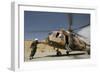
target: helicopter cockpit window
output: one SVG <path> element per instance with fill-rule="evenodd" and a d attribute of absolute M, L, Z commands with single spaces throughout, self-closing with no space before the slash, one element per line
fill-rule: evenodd
<path fill-rule="evenodd" d="M 56 37 L 56 38 L 60 38 L 62 41 L 64 37 L 61 33 L 57 32 Z"/>
<path fill-rule="evenodd" d="M 60 33 L 57 32 L 56 37 L 57 38 L 58 37 Z"/>
<path fill-rule="evenodd" d="M 64 39 L 64 35 L 63 34 L 59 34 L 59 36 L 57 37 L 61 38 L 62 41 Z"/>

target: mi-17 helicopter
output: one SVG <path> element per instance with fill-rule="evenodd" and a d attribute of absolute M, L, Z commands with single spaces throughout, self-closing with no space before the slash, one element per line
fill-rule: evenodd
<path fill-rule="evenodd" d="M 72 14 L 70 13 L 68 14 L 69 22 L 69 28 L 68 26 L 67 30 L 62 29 L 55 31 L 51 31 L 53 32 L 49 33 L 47 38 L 45 42 L 41 42 L 40 40 L 40 43 L 46 44 L 51 46 L 55 48 L 53 49 L 57 48 L 56 53 L 59 57 L 61 55 L 63 54 L 59 51 L 59 47 L 61 49 L 65 49 L 66 50 L 66 54 L 69 55 L 69 52 L 74 51 L 86 51 L 89 55 L 90 53 L 90 44 L 89 44 L 80 38 L 84 38 L 84 37 L 74 32 L 74 29 L 72 29 Z M 83 27 L 79 27 L 82 28 L 86 26 L 81 26 Z"/>

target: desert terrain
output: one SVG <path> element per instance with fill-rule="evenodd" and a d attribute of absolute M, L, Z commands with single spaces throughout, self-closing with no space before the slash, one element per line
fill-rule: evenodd
<path fill-rule="evenodd" d="M 55 49 L 51 46 L 44 44 L 38 44 L 37 48 L 38 46 L 36 54 L 34 55 L 34 59 L 30 60 L 29 61 L 29 56 L 31 52 L 31 50 L 30 46 L 32 42 L 32 40 L 25 40 L 24 43 L 24 60 L 25 62 L 34 61 L 38 61 L 51 60 L 64 60 L 68 59 L 66 60 L 75 59 L 89 59 L 90 58 L 90 54 L 89 56 L 85 51 L 74 51 L 70 52 L 70 55 L 68 56 L 66 56 L 66 50 L 62 49 L 60 49 L 60 50 L 62 54 L 62 56 L 56 56 L 56 49 Z"/>

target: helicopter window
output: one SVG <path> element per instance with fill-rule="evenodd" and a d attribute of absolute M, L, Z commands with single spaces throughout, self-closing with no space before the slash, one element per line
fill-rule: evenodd
<path fill-rule="evenodd" d="M 60 37 L 63 41 L 64 36 L 61 34 L 59 34 L 59 39 Z"/>
<path fill-rule="evenodd" d="M 57 32 L 56 37 L 57 38 L 58 37 L 60 33 Z"/>

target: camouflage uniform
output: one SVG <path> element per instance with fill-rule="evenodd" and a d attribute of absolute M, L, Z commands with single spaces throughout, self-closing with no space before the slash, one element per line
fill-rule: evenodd
<path fill-rule="evenodd" d="M 33 59 L 34 54 L 35 55 L 37 48 L 38 41 L 36 40 L 37 41 L 33 41 L 30 47 L 31 49 L 30 60 Z"/>

